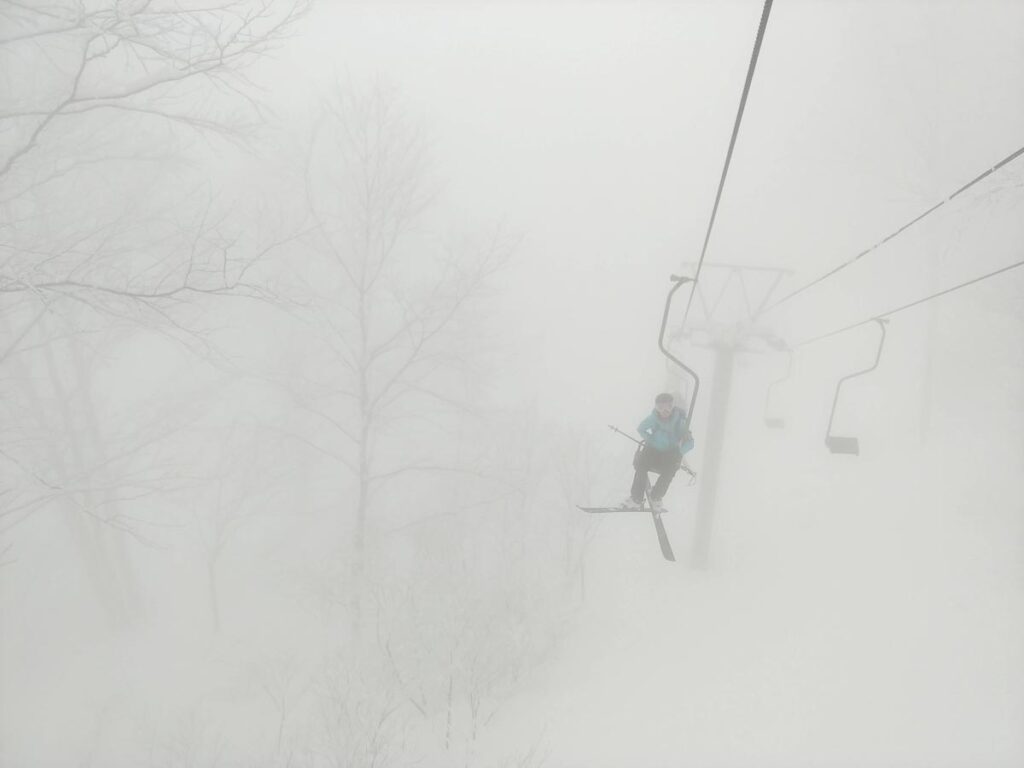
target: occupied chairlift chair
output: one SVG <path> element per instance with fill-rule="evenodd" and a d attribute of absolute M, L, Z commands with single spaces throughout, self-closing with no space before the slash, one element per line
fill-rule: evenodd
<path fill-rule="evenodd" d="M 859 442 L 857 437 L 837 436 L 832 434 L 832 426 L 841 388 L 844 382 L 872 371 L 878 366 L 886 336 L 886 329 L 885 324 L 889 321 L 879 318 L 874 318 L 881 332 L 874 364 L 869 367 L 842 377 L 837 384 L 825 438 L 825 442 L 830 452 L 851 455 L 859 455 Z"/>

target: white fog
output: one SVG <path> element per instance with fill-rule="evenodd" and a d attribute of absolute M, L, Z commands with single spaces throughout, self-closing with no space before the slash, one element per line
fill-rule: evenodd
<path fill-rule="evenodd" d="M 1012 768 L 1024 763 L 1024 3 L 1013 1 L 346 2 L 331 0 L 0 0 L 0 766 L 176 768 L 448 768 Z"/>

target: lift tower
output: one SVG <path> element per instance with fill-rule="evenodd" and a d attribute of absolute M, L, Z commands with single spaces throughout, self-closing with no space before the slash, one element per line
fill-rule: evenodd
<path fill-rule="evenodd" d="M 675 330 L 670 337 L 672 346 L 696 346 L 710 349 L 714 354 L 712 375 L 704 386 L 705 394 L 700 409 L 704 410 L 699 486 L 690 560 L 692 567 L 702 569 L 709 567 L 716 503 L 729 409 L 733 370 L 737 352 L 763 352 L 767 349 L 785 349 L 784 345 L 767 330 L 754 325 L 754 319 L 769 302 L 779 283 L 790 271 L 775 268 L 732 264 L 705 264 L 700 281 L 694 288 L 692 305 L 700 310 L 696 318 Z M 696 264 L 685 264 L 685 270 L 695 270 Z M 681 373 L 669 367 L 674 377 Z M 687 387 L 680 385 L 678 389 L 685 392 Z"/>

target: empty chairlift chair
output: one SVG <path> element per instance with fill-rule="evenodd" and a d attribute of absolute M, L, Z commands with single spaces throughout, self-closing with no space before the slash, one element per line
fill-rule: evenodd
<path fill-rule="evenodd" d="M 877 322 L 881 333 L 874 363 L 869 367 L 842 377 L 837 384 L 825 438 L 826 447 L 833 453 L 855 455 L 859 455 L 859 442 L 857 437 L 832 435 L 832 427 L 842 385 L 848 380 L 865 374 L 878 367 L 886 336 L 886 329 L 885 324 L 889 321 L 879 318 L 873 318 Z"/>
<path fill-rule="evenodd" d="M 786 380 L 790 377 L 792 370 L 794 354 L 792 348 L 786 348 L 786 350 L 788 360 L 785 374 L 780 378 L 773 381 L 768 385 L 765 400 L 764 415 L 763 419 L 766 426 L 773 429 L 781 429 L 785 427 L 785 420 L 780 416 L 771 416 L 770 404 L 772 391 L 775 386 Z"/>

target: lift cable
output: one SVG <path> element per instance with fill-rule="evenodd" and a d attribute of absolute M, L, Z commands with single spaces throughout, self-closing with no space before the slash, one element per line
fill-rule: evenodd
<path fill-rule="evenodd" d="M 759 311 L 758 316 L 774 308 L 841 271 L 889 241 L 901 233 L 991 174 L 1024 154 L 1024 147 L 1022 147 L 982 173 L 944 199 L 899 228 L 883 239 L 859 253 L 851 259 L 843 263 L 809 283 L 786 295 Z"/>
<path fill-rule="evenodd" d="M 865 319 L 821 335 L 813 337 L 795 344 L 795 348 L 828 338 L 884 317 L 888 317 L 902 311 L 979 282 L 1019 267 L 1024 266 L 1024 259 L 989 273 L 951 287 L 891 310 L 873 315 Z"/>
<path fill-rule="evenodd" d="M 717 214 L 731 160 L 761 47 L 773 0 L 765 0 L 758 30 L 748 69 L 744 86 L 716 196 L 702 249 L 693 280 L 694 285 L 689 297 L 683 317 L 680 329 L 685 326 L 699 278 L 701 269 L 707 250 L 710 238 Z"/>

